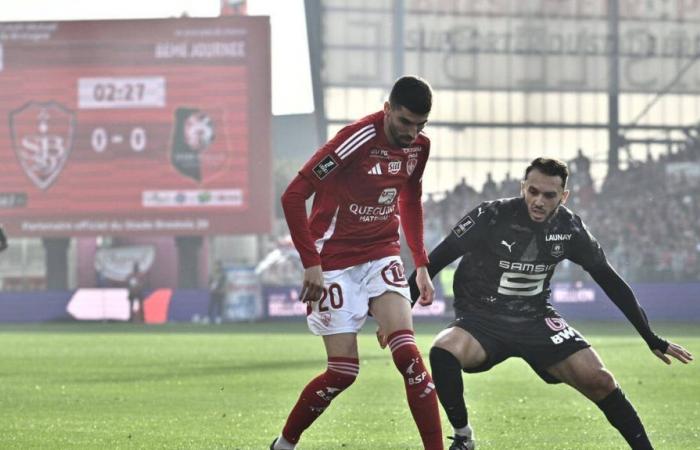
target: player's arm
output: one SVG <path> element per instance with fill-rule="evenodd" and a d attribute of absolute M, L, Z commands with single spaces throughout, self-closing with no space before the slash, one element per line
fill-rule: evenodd
<path fill-rule="evenodd" d="M 401 224 L 408 245 L 411 251 L 415 266 L 417 270 L 414 285 L 418 292 L 419 303 L 424 306 L 432 304 L 434 297 L 434 287 L 428 273 L 427 266 L 429 261 L 424 242 L 424 232 L 423 211 L 421 199 L 422 195 L 422 175 L 425 163 L 417 167 L 407 185 L 401 192 L 398 203 L 401 220 Z"/>
<path fill-rule="evenodd" d="M 320 298 L 323 288 L 323 276 L 320 256 L 316 250 L 311 234 L 306 212 L 306 200 L 315 192 L 314 187 L 305 177 L 299 174 L 289 185 L 283 194 L 281 200 L 285 218 L 289 228 L 292 240 L 301 258 L 302 264 L 305 269 L 300 297 L 300 301 L 315 301 Z"/>
<path fill-rule="evenodd" d="M 665 355 L 669 355 L 684 363 L 691 361 L 693 356 L 680 346 L 670 342 L 656 335 L 651 329 L 646 315 L 630 287 L 617 273 L 608 262 L 603 251 L 598 242 L 583 223 L 577 218 L 579 229 L 575 234 L 573 242 L 573 251 L 569 258 L 574 262 L 582 266 L 592 277 L 640 334 L 654 354 L 669 365 L 671 360 Z"/>
<path fill-rule="evenodd" d="M 8 248 L 8 245 L 7 238 L 4 232 L 4 230 L 0 225 L 0 252 L 3 251 Z"/>
<path fill-rule="evenodd" d="M 451 231 L 444 239 L 429 255 L 429 262 L 426 268 L 427 276 L 430 280 L 445 267 L 466 253 L 469 249 L 474 247 L 483 237 L 493 213 L 486 202 L 468 213 L 453 227 Z M 409 278 L 409 286 L 411 290 L 411 300 L 413 306 L 421 294 L 418 288 L 419 271 L 414 271 Z"/>
<path fill-rule="evenodd" d="M 640 334 L 654 354 L 669 365 L 671 361 L 666 354 L 684 363 L 687 363 L 693 359 L 692 355 L 682 347 L 658 336 L 652 331 L 647 317 L 629 285 L 623 280 L 607 261 L 602 265 L 589 271 L 590 275 L 622 312 Z"/>

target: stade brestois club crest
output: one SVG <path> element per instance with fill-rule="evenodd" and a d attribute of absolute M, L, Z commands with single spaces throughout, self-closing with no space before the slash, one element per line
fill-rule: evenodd
<path fill-rule="evenodd" d="M 58 177 L 66 163 L 73 146 L 73 142 L 75 126 L 75 117 L 74 113 L 56 102 L 37 102 L 31 101 L 19 108 L 10 112 L 9 117 L 11 136 L 13 148 L 20 164 L 25 173 L 36 186 L 43 190 L 47 189 Z"/>

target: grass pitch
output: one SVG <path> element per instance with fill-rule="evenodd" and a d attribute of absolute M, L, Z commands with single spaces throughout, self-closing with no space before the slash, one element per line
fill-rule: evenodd
<path fill-rule="evenodd" d="M 326 367 L 321 340 L 309 334 L 303 322 L 290 323 L 234 324 L 217 326 L 183 325 L 84 324 L 0 325 L 0 449 L 265 449 L 279 432 L 288 413 L 306 382 Z M 466 396 L 479 450 L 544 449 L 626 449 L 626 444 L 594 405 L 567 386 L 547 386 L 522 361 L 511 359 L 485 374 L 465 376 Z M 576 323 L 577 328 L 590 340 L 637 408 L 657 449 L 696 449 L 700 447 L 700 363 L 666 365 L 655 358 L 628 324 Z M 421 444 L 405 401 L 402 382 L 386 350 L 379 350 L 373 335 L 374 326 L 368 323 L 360 337 L 361 369 L 358 381 L 340 397 L 302 437 L 299 450 L 364 450 L 421 449 Z M 656 324 L 655 330 L 700 356 L 700 329 L 699 325 Z M 424 355 L 442 324 L 419 325 L 417 339 Z M 446 435 L 452 430 L 443 414 L 443 428 Z"/>

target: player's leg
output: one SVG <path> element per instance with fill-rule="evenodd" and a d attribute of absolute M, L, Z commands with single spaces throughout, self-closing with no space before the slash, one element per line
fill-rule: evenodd
<path fill-rule="evenodd" d="M 328 359 L 327 369 L 308 383 L 301 393 L 297 402 L 290 413 L 283 429 L 282 433 L 272 445 L 270 449 L 279 450 L 294 449 L 302 434 L 324 411 L 330 404 L 332 400 L 354 382 L 359 372 L 357 341 L 355 333 L 342 333 L 323 336 L 324 343 Z"/>
<path fill-rule="evenodd" d="M 443 449 L 442 434 L 437 400 L 434 385 L 421 356 L 414 337 L 411 306 L 407 298 L 392 291 L 387 291 L 382 294 L 371 299 L 370 310 L 373 316 L 377 321 L 381 330 L 387 337 L 388 345 L 392 353 L 392 358 L 396 367 L 404 378 L 406 393 L 410 409 L 420 434 L 425 449 L 436 450 Z"/>
<path fill-rule="evenodd" d="M 322 335 L 328 360 L 327 369 L 307 384 L 287 419 L 281 435 L 270 447 L 276 450 L 293 449 L 301 435 L 326 408 L 334 398 L 353 383 L 359 372 L 357 341 L 356 336 L 366 320 L 368 308 L 368 297 L 362 285 L 356 281 L 358 272 L 362 271 L 362 265 L 346 269 L 324 272 L 324 292 L 321 299 L 308 305 L 307 321 L 309 328 L 315 335 Z"/>
<path fill-rule="evenodd" d="M 612 374 L 605 368 L 601 359 L 593 349 L 587 348 L 578 351 L 565 359 L 547 368 L 547 372 L 562 381 L 572 386 L 596 404 L 603 412 L 610 423 L 620 432 L 632 449 L 639 450 L 653 449 L 643 425 L 635 409 L 617 384 Z"/>
<path fill-rule="evenodd" d="M 467 331 L 456 326 L 445 329 L 435 338 L 430 353 L 431 368 L 439 399 L 454 430 L 453 444 L 452 449 L 474 449 L 474 440 L 473 433 L 468 420 L 468 413 L 464 397 L 462 370 L 478 367 L 486 362 L 486 352 L 479 342 Z"/>

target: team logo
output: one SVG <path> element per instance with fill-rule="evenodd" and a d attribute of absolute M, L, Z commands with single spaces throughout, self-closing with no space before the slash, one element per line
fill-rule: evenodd
<path fill-rule="evenodd" d="M 407 172 L 409 176 L 412 174 L 416 167 L 418 162 L 417 158 L 408 158 L 406 166 Z"/>
<path fill-rule="evenodd" d="M 553 257 L 558 258 L 564 255 L 564 248 L 563 244 L 559 243 L 552 245 L 551 251 L 550 253 Z"/>
<path fill-rule="evenodd" d="M 397 194 L 397 188 L 387 188 L 383 190 L 378 199 L 378 203 L 382 205 L 388 205 L 393 204 L 395 198 Z"/>
<path fill-rule="evenodd" d="M 322 313 L 320 319 L 321 321 L 325 327 L 328 327 L 330 325 L 332 318 L 330 313 Z"/>
<path fill-rule="evenodd" d="M 383 268 L 381 273 L 383 279 L 385 283 L 392 286 L 404 288 L 409 286 L 408 285 L 405 275 L 405 271 L 404 267 L 400 262 L 396 261 L 392 261 L 389 265 Z"/>
<path fill-rule="evenodd" d="M 555 317 L 549 317 L 545 318 L 545 322 L 548 327 L 553 331 L 557 332 L 563 330 L 569 326 L 563 318 Z"/>
<path fill-rule="evenodd" d="M 398 161 L 390 161 L 388 164 L 388 171 L 391 175 L 395 175 L 399 173 L 401 169 L 401 162 L 400 160 Z"/>
<path fill-rule="evenodd" d="M 323 179 L 332 171 L 337 167 L 338 167 L 338 163 L 333 159 L 331 155 L 328 155 L 316 165 L 313 169 L 314 174 L 321 180 Z"/>
<path fill-rule="evenodd" d="M 467 231 L 473 227 L 475 223 L 471 217 L 468 215 L 463 217 L 452 230 L 453 232 L 458 238 L 463 236 Z"/>
<path fill-rule="evenodd" d="M 171 156 L 171 162 L 176 170 L 183 175 L 199 182 L 217 175 L 226 168 L 226 164 L 229 155 L 223 142 L 217 142 L 215 121 L 211 114 L 195 108 L 177 108 L 175 112 L 175 123 L 173 133 Z"/>
<path fill-rule="evenodd" d="M 45 190 L 56 180 L 66 163 L 73 146 L 75 123 L 75 114 L 63 106 L 55 102 L 36 102 L 32 101 L 15 110 L 11 111 L 9 115 L 10 128 L 13 148 L 22 168 L 31 181 L 40 189 Z"/>

